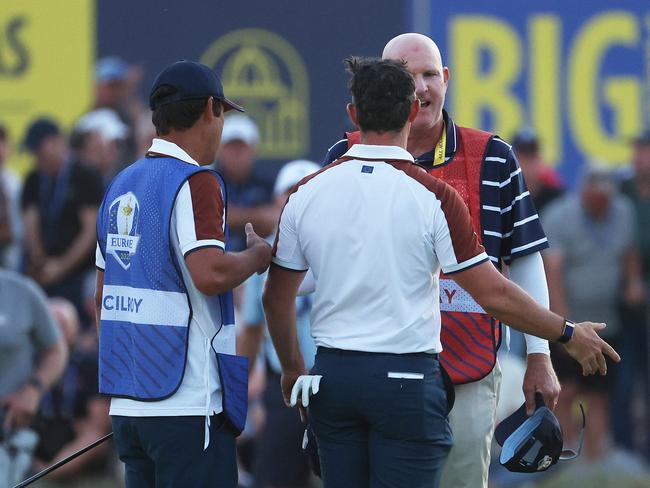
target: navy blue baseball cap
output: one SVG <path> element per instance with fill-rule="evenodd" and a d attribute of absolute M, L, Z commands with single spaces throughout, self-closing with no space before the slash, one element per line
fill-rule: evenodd
<path fill-rule="evenodd" d="M 525 472 L 529 473 L 544 471 L 561 460 L 567 460 L 575 458 L 580 454 L 582 448 L 585 419 L 583 407 L 580 403 L 583 421 L 578 450 L 563 449 L 563 433 L 558 420 L 551 410 L 546 407 L 542 394 L 537 391 L 536 396 L 536 411 L 528 418 L 525 403 L 514 413 L 505 419 L 496 427 L 495 438 L 502 447 L 500 462 L 507 469 L 514 472 Z"/>
<path fill-rule="evenodd" d="M 61 131 L 56 122 L 49 118 L 43 117 L 35 120 L 29 127 L 26 132 L 23 142 L 23 147 L 29 151 L 34 152 L 38 150 L 44 140 L 49 137 L 61 135 Z"/>
<path fill-rule="evenodd" d="M 182 60 L 174 63 L 167 67 L 156 77 L 151 90 L 149 103 L 151 110 L 179 101 L 201 99 L 212 97 L 222 102 L 226 111 L 233 109 L 244 113 L 244 108 L 225 97 L 222 82 L 216 73 L 207 66 L 193 61 Z M 153 101 L 152 96 L 158 88 L 166 85 L 172 87 L 175 91 L 163 97 L 158 97 Z"/>

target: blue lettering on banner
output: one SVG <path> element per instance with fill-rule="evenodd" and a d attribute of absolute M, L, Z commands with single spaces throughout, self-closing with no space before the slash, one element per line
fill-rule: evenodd
<path fill-rule="evenodd" d="M 115 234 L 108 234 L 109 242 L 108 248 L 111 250 L 131 252 L 135 252 L 138 240 L 138 236 L 122 236 Z"/>
<path fill-rule="evenodd" d="M 106 295 L 103 300 L 103 308 L 107 310 L 113 310 L 139 313 L 143 300 L 144 299 L 117 295 L 116 296 L 110 295 Z"/>
<path fill-rule="evenodd" d="M 111 245 L 112 247 L 124 250 L 129 250 L 133 249 L 134 240 L 132 239 L 125 238 L 111 237 Z"/>

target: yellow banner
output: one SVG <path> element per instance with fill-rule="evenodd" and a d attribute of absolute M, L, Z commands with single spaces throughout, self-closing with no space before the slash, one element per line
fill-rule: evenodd
<path fill-rule="evenodd" d="M 8 128 L 11 142 L 15 150 L 10 159 L 10 166 L 23 176 L 31 164 L 31 158 L 19 149 L 25 130 L 34 119 L 41 116 L 50 117 L 67 128 L 84 112 L 91 107 L 93 96 L 93 70 L 95 54 L 95 0 L 71 0 L 61 1 L 39 0 L 2 0 L 0 11 L 0 123 Z"/>
<path fill-rule="evenodd" d="M 523 125 L 532 125 L 539 134 L 546 160 L 561 164 L 567 157 L 567 148 L 574 146 L 577 152 L 569 153 L 569 164 L 577 164 L 575 159 L 597 160 L 616 165 L 628 164 L 631 156 L 631 139 L 638 135 L 650 121 L 650 15 L 645 18 L 636 11 L 616 10 L 586 11 L 579 24 L 572 23 L 561 15 L 534 12 L 527 15 L 526 22 L 477 13 L 452 16 L 449 25 L 449 65 L 453 67 L 452 77 L 453 91 L 450 98 L 455 121 L 471 127 L 481 127 L 484 113 L 489 113 L 493 120 L 493 131 L 508 139 Z M 486 57 L 491 58 L 491 69 L 485 70 L 483 64 Z M 526 85 L 525 90 L 516 86 L 523 79 Z M 645 49 L 645 61 L 641 56 Z"/>

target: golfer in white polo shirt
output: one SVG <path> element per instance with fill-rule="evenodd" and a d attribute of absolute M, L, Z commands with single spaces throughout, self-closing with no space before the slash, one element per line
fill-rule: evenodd
<path fill-rule="evenodd" d="M 342 158 L 301 181 L 289 197 L 282 214 L 264 299 L 267 322 L 283 369 L 282 386 L 286 403 L 302 389 L 305 404 L 310 392 L 309 417 L 317 439 L 325 487 L 438 487 L 441 469 L 453 441 L 447 417 L 453 403 L 453 391 L 436 356 L 441 351 L 438 276 L 441 269 L 460 284 L 488 313 L 520 330 L 552 340 L 565 341 L 568 352 L 582 364 L 584 373 L 606 372 L 604 353 L 619 361 L 617 353 L 594 332 L 605 325 L 586 322 L 575 325 L 541 307 L 521 289 L 501 276 L 490 262 L 473 231 L 468 210 L 454 189 L 416 165 L 405 148 L 410 127 L 419 110 L 413 79 L 402 63 L 396 61 L 352 58 L 346 61 L 352 76 L 350 86 L 354 102 L 348 105 L 348 114 L 361 131 L 361 143 L 352 147 Z M 308 268 L 313 272 L 316 286 L 310 327 L 319 351 L 310 377 L 306 373 L 296 337 L 295 296 Z"/>

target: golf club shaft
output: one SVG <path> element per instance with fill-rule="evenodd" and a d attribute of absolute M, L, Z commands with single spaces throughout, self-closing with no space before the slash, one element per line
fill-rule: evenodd
<path fill-rule="evenodd" d="M 13 488 L 23 488 L 43 477 L 52 471 L 69 462 L 88 451 L 99 445 L 113 436 L 113 432 L 110 433 L 102 437 L 67 457 L 50 466 L 36 474 L 14 486 Z"/>

